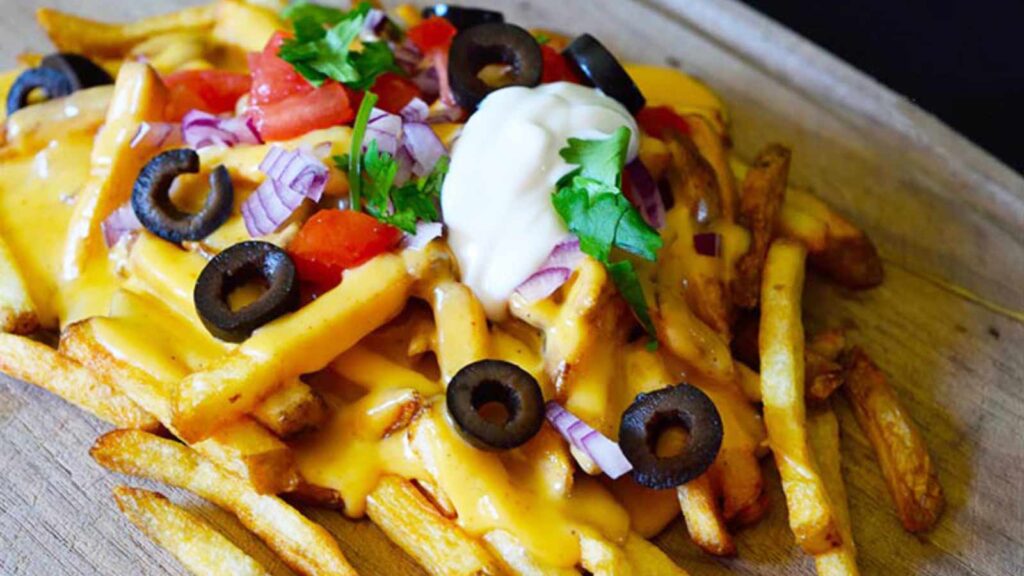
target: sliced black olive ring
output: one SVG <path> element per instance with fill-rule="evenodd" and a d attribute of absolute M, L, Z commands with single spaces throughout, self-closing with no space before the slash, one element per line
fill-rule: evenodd
<path fill-rule="evenodd" d="M 224 341 L 240 342 L 249 337 L 257 328 L 297 308 L 299 303 L 299 284 L 294 263 L 287 253 L 275 245 L 261 241 L 246 241 L 232 246 L 215 256 L 206 266 L 198 278 L 194 291 L 195 308 L 204 325 L 216 337 Z M 228 300 L 232 292 L 252 282 L 262 283 L 267 287 L 258 299 L 237 310 L 233 310 Z"/>
<path fill-rule="evenodd" d="M 20 74 L 11 87 L 8 93 L 6 104 L 8 116 L 27 106 L 30 94 L 37 89 L 41 91 L 47 100 L 67 96 L 73 92 L 72 84 L 68 77 L 60 71 L 49 68 L 39 67 L 26 70 Z"/>
<path fill-rule="evenodd" d="M 424 18 L 429 18 L 434 16 L 441 17 L 447 20 L 459 31 L 475 26 L 490 23 L 504 23 L 504 15 L 500 12 L 484 9 L 454 6 L 447 4 L 438 4 L 423 9 L 422 14 Z"/>
<path fill-rule="evenodd" d="M 497 360 L 481 360 L 465 367 L 458 372 L 448 385 L 446 396 L 448 410 L 459 432 L 466 441 L 478 448 L 486 450 L 506 450 L 520 446 L 537 434 L 544 420 L 544 399 L 537 380 L 523 369 L 508 362 Z M 486 405 L 498 403 L 504 411 L 504 422 L 499 418 L 488 418 L 484 412 Z"/>
<path fill-rule="evenodd" d="M 521 86 L 532 87 L 539 84 L 542 76 L 543 64 L 542 52 L 534 37 L 524 29 L 511 24 L 501 23 L 491 23 L 472 27 L 461 32 L 454 38 L 449 55 L 449 77 L 453 94 L 460 106 L 472 110 L 490 93 L 504 86 Z M 504 85 L 500 87 L 490 86 L 478 76 L 487 65 L 501 64 L 509 66 L 511 70 Z"/>
<path fill-rule="evenodd" d="M 218 166 L 209 175 L 210 190 L 202 207 L 197 213 L 188 213 L 181 210 L 171 202 L 169 194 L 172 183 L 177 176 L 188 173 L 198 173 L 200 168 L 199 155 L 192 149 L 176 149 L 163 152 L 149 161 L 140 172 L 134 184 L 131 201 L 133 210 L 145 228 L 155 235 L 173 243 L 201 240 L 219 228 L 229 217 L 233 206 L 234 192 L 229 173 L 224 166 Z"/>
<path fill-rule="evenodd" d="M 575 39 L 563 52 L 571 66 L 591 85 L 622 104 L 634 115 L 647 104 L 644 96 L 619 61 L 595 38 L 587 33 Z"/>
<path fill-rule="evenodd" d="M 634 465 L 633 476 L 637 483 L 653 489 L 667 489 L 684 484 L 703 474 L 715 459 L 721 446 L 723 434 L 721 418 L 715 406 L 708 396 L 694 386 L 682 384 L 638 396 L 623 415 L 620 426 L 619 442 L 625 456 Z M 658 456 L 658 443 L 661 436 L 668 429 L 679 425 L 686 430 L 688 438 L 680 453 L 665 457 Z"/>
<path fill-rule="evenodd" d="M 41 62 L 40 67 L 56 70 L 64 74 L 71 84 L 72 92 L 84 89 L 113 83 L 113 79 L 107 71 L 86 57 L 79 54 L 69 53 L 56 53 L 45 56 Z"/>

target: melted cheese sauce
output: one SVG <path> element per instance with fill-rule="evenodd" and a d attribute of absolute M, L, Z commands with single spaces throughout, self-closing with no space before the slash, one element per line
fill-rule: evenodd
<path fill-rule="evenodd" d="M 561 82 L 532 88 L 512 87 L 496 91 L 487 97 L 467 123 L 453 149 L 451 166 L 442 191 L 442 206 L 450 244 L 458 260 L 464 283 L 470 286 L 492 320 L 503 320 L 507 313 L 507 301 L 516 287 L 538 270 L 555 245 L 566 236 L 567 230 L 553 207 L 551 199 L 557 180 L 573 169 L 558 154 L 570 138 L 605 138 L 624 125 L 632 134 L 629 151 L 629 160 L 637 156 L 639 131 L 633 118 L 621 104 L 593 89 L 569 83 Z"/>

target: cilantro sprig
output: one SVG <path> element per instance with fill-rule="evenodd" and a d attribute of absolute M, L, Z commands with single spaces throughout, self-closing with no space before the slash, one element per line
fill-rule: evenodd
<path fill-rule="evenodd" d="M 441 218 L 437 207 L 443 182 L 448 170 L 449 160 L 447 156 L 441 157 L 430 173 L 420 178 L 396 185 L 399 168 L 398 160 L 390 154 L 380 151 L 376 140 L 371 140 L 363 153 L 363 142 L 369 117 L 377 98 L 375 94 L 369 92 L 365 95 L 353 126 L 351 153 L 333 159 L 338 168 L 347 171 L 349 179 L 351 210 L 360 211 L 364 204 L 367 212 L 379 220 L 411 234 L 416 233 L 416 223 L 420 221 L 435 222 Z"/>
<path fill-rule="evenodd" d="M 578 167 L 560 179 L 552 199 L 555 208 L 571 232 L 579 238 L 582 251 L 605 264 L 611 278 L 647 332 L 653 335 L 655 331 L 645 296 L 634 265 L 629 259 L 613 260 L 613 248 L 618 248 L 652 262 L 663 244 L 658 232 L 647 224 L 636 209 L 621 192 L 622 174 L 626 159 L 631 135 L 629 129 L 621 127 L 608 138 L 599 140 L 569 139 L 567 146 L 560 151 L 561 158 Z"/>
<path fill-rule="evenodd" d="M 336 80 L 354 89 L 364 90 L 372 86 L 377 77 L 385 72 L 398 70 L 393 53 L 385 42 L 364 42 L 360 51 L 350 51 L 351 46 L 363 28 L 371 6 L 365 1 L 349 12 L 301 0 L 283 9 L 282 17 L 291 22 L 295 37 L 286 40 L 280 48 L 279 56 L 294 67 L 311 85 L 320 86 L 328 79 Z"/>

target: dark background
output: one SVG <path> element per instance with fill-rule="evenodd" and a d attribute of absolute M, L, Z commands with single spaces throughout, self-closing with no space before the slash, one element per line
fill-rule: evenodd
<path fill-rule="evenodd" d="M 1019 172 L 1024 172 L 1024 0 L 824 0 L 743 0 L 749 5 L 780 22 L 915 102 Z"/>

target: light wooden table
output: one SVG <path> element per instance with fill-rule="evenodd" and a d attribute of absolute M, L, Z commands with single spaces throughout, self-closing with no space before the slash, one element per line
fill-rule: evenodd
<path fill-rule="evenodd" d="M 811 276 L 806 306 L 809 326 L 842 325 L 883 364 L 926 435 L 950 504 L 945 516 L 933 533 L 914 538 L 901 530 L 868 445 L 843 404 L 839 409 L 844 431 L 844 462 L 861 565 L 864 574 L 1024 574 L 1024 296 L 1024 180 L 912 104 L 777 25 L 730 0 L 578 0 L 472 1 L 502 8 L 514 22 L 596 34 L 629 60 L 679 66 L 709 81 L 731 105 L 737 149 L 748 158 L 764 144 L 778 139 L 794 148 L 794 181 L 812 188 L 865 227 L 877 241 L 886 263 L 886 284 L 868 293 L 849 293 Z M 0 382 L 0 574 L 67 575 L 182 574 L 182 568 L 120 518 L 108 493 L 123 479 L 100 470 L 87 456 L 88 447 L 105 426 L 47 394 L 10 380 Z M 739 534 L 740 559 L 719 561 L 698 552 L 678 522 L 657 540 L 695 574 L 812 574 L 812 565 L 796 551 L 787 529 L 781 491 L 771 481 L 772 514 L 758 526 Z M 421 574 L 367 522 L 352 523 L 331 512 L 310 512 L 337 535 L 346 553 L 365 575 Z M 0 0 L 0 62 L 9 66 L 18 50 L 46 48 L 31 19 L 35 0 Z M 153 13 L 179 3 L 166 0 L 48 0 L 51 5 L 118 20 Z M 280 574 L 290 573 L 229 516 L 176 490 L 164 490 L 175 500 L 187 503 Z"/>

